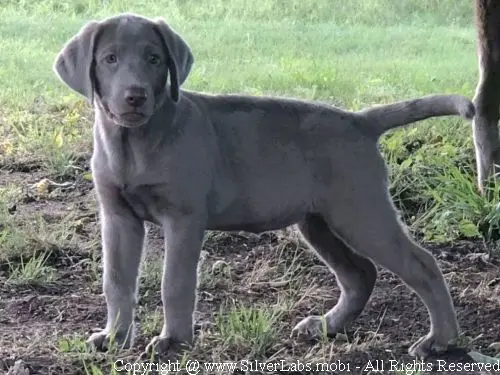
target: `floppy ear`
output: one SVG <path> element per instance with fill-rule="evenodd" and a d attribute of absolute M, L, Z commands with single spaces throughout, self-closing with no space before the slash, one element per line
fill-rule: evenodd
<path fill-rule="evenodd" d="M 170 89 L 172 98 L 176 103 L 179 99 L 179 89 L 186 79 L 191 69 L 194 59 L 189 46 L 171 27 L 167 25 L 165 21 L 161 19 L 156 19 L 157 30 L 162 38 L 166 50 L 168 55 L 168 59 L 167 63 L 170 77 Z"/>
<path fill-rule="evenodd" d="M 69 40 L 57 56 L 53 65 L 53 69 L 57 75 L 67 86 L 84 96 L 92 103 L 94 90 L 93 81 L 91 78 L 91 70 L 93 62 L 93 54 L 95 37 L 100 25 L 98 21 L 90 21 L 74 36 Z"/>

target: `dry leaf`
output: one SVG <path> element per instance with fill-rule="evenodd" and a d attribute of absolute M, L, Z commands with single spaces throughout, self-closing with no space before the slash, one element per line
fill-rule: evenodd
<path fill-rule="evenodd" d="M 34 184 L 34 188 L 36 189 L 37 193 L 41 195 L 45 195 L 49 193 L 49 187 L 51 186 L 51 182 L 49 179 L 45 178 Z"/>

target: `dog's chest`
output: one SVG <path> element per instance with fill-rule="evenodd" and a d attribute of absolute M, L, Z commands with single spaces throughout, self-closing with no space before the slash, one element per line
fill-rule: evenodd
<path fill-rule="evenodd" d="M 150 157 L 150 153 L 126 143 L 121 142 L 110 147 L 112 153 L 106 150 L 98 143 L 93 159 L 93 169 L 99 170 L 98 174 L 103 176 L 119 189 L 120 194 L 137 216 L 144 220 L 158 222 L 172 206 L 171 202 L 176 200 L 169 184 L 170 178 L 168 165 L 156 161 L 154 157 Z"/>
<path fill-rule="evenodd" d="M 142 184 L 151 184 L 152 180 L 158 178 L 151 174 L 151 171 L 155 169 L 154 161 L 147 157 L 148 153 L 130 146 L 122 144 L 122 148 L 116 148 L 114 154 L 108 158 L 108 167 L 112 172 L 116 179 L 118 184 L 127 188 L 134 186 L 139 182 Z"/>
<path fill-rule="evenodd" d="M 148 137 L 140 133 L 133 133 L 131 129 L 109 129 L 102 126 L 97 127 L 93 168 L 97 168 L 108 175 L 118 186 L 123 186 L 129 188 L 133 186 L 158 184 L 164 181 L 166 177 L 162 175 L 167 171 L 160 166 L 158 161 L 159 157 L 156 155 L 154 145 Z M 142 129 L 134 129 L 138 132 Z"/>
<path fill-rule="evenodd" d="M 168 179 L 169 181 L 168 171 L 155 164 L 153 160 L 148 160 L 140 155 L 133 157 L 128 157 L 124 156 L 115 165 L 115 175 L 123 197 L 128 203 L 133 210 L 141 219 L 156 222 L 171 208 L 172 192 L 169 188 Z"/>
<path fill-rule="evenodd" d="M 168 188 L 163 185 L 127 185 L 125 184 L 121 186 L 121 194 L 130 207 L 139 218 L 159 224 L 160 224 L 161 219 L 168 211 L 173 209 L 173 205 L 169 199 L 169 195 Z"/>

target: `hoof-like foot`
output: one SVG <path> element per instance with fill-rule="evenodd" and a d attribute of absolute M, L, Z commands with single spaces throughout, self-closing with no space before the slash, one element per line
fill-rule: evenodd
<path fill-rule="evenodd" d="M 126 349 L 130 348 L 132 340 L 129 334 L 125 333 L 118 333 L 112 334 L 102 329 L 102 331 L 94 333 L 87 339 L 87 344 L 96 350 L 101 351 L 107 351 L 111 348 Z"/>
<path fill-rule="evenodd" d="M 320 316 L 309 316 L 301 321 L 294 327 L 292 331 L 291 336 L 301 339 L 313 340 L 323 338 L 329 336 L 326 324 L 324 317 Z"/>
<path fill-rule="evenodd" d="M 439 355 L 447 351 L 450 346 L 450 343 L 437 337 L 431 333 L 421 338 L 410 347 L 408 351 L 410 355 L 416 357 L 416 358 L 425 360 L 426 358 Z"/>
<path fill-rule="evenodd" d="M 174 338 L 155 336 L 147 346 L 145 350 L 140 357 L 143 359 L 150 359 L 173 360 L 179 359 L 183 352 L 185 350 L 189 348 L 189 344 L 173 339 Z"/>

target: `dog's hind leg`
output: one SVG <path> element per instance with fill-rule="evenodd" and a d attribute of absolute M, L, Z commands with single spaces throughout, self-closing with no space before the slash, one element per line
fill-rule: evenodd
<path fill-rule="evenodd" d="M 331 211 L 324 216 L 331 230 L 359 254 L 366 257 L 399 276 L 409 287 L 415 291 L 424 303 L 429 313 L 431 324 L 430 332 L 411 347 L 409 351 L 411 355 L 424 358 L 434 353 L 445 352 L 451 342 L 458 337 L 458 326 L 452 300 L 443 276 L 433 256 L 427 251 L 413 242 L 402 227 L 388 194 L 384 179 L 385 175 L 381 174 L 381 165 L 372 164 L 370 168 L 355 168 L 346 177 L 347 181 L 335 188 L 335 204 L 332 204 Z"/>
<path fill-rule="evenodd" d="M 318 337 L 322 335 L 325 327 L 327 336 L 331 336 L 340 331 L 358 317 L 364 308 L 372 292 L 377 276 L 376 268 L 370 260 L 355 253 L 340 239 L 332 233 L 324 219 L 319 215 L 309 215 L 304 221 L 298 224 L 298 228 L 303 238 L 335 275 L 341 292 L 340 298 L 336 305 L 323 316 L 311 316 L 304 319 L 295 326 L 293 333 L 310 337 Z M 327 324 L 323 328 L 323 321 Z"/>

